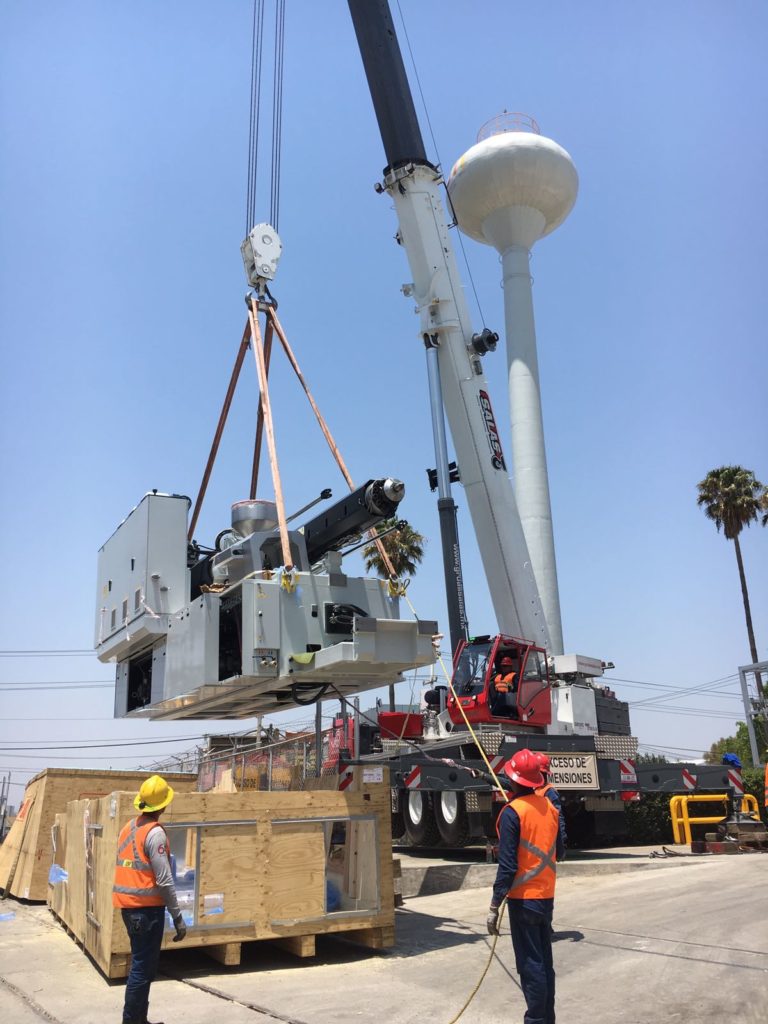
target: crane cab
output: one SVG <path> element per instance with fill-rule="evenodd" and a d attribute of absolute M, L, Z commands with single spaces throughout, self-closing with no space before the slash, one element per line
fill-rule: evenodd
<path fill-rule="evenodd" d="M 503 635 L 476 637 L 460 643 L 456 651 L 453 668 L 453 693 L 449 696 L 446 707 L 452 722 L 457 725 L 463 725 L 462 709 L 471 724 L 497 723 L 502 724 L 516 723 L 525 728 L 545 727 L 551 723 L 550 681 L 545 651 L 528 641 Z"/>

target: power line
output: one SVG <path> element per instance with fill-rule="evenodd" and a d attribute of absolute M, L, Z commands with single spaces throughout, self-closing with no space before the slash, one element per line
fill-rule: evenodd
<path fill-rule="evenodd" d="M 112 685 L 114 680 L 110 681 L 102 679 L 97 679 L 85 680 L 82 679 L 78 680 L 50 680 L 28 681 L 14 680 L 0 681 L 0 687 L 7 686 L 30 686 L 28 687 L 59 685 L 63 686 L 72 685 L 97 684 L 107 684 Z"/>
<path fill-rule="evenodd" d="M 95 651 L 92 649 L 5 649 L 0 651 L 0 657 L 54 657 L 69 656 L 74 657 L 95 656 Z"/>
<path fill-rule="evenodd" d="M 103 765 L 105 761 L 109 763 L 116 760 L 128 760 L 132 761 L 141 760 L 144 755 L 138 752 L 133 754 L 89 756 L 80 756 L 70 757 L 66 755 L 47 755 L 45 760 L 50 760 L 83 761 L 83 760 L 98 761 Z M 16 757 L 21 760 L 34 761 L 40 763 L 44 763 L 43 758 L 38 754 L 15 754 L 14 752 L 2 751 L 4 756 L 9 756 Z M 15 765 L 10 767 L 6 770 L 17 771 L 27 771 L 23 766 Z"/>
<path fill-rule="evenodd" d="M 128 740 L 120 739 L 113 742 L 98 742 L 90 743 L 41 741 L 41 745 L 28 745 L 12 747 L 8 747 L 1 744 L 15 741 L 0 741 L 0 753 L 14 755 L 17 751 L 44 752 L 52 750 L 80 750 L 103 749 L 134 746 L 141 746 L 188 742 L 204 739 L 204 734 L 189 736 L 177 736 L 164 739 L 148 739 Z M 24 744 L 27 741 L 16 741 Z"/>
<path fill-rule="evenodd" d="M 34 717 L 12 718 L 4 717 L 1 723 L 12 722 L 20 722 L 27 723 L 32 722 L 39 723 L 52 721 L 57 722 L 111 722 L 116 720 L 112 717 L 72 717 L 40 718 Z"/>
<path fill-rule="evenodd" d="M 634 702 L 636 707 L 644 704 L 655 705 L 663 704 L 670 700 L 689 697 L 699 697 L 708 695 L 708 691 L 719 684 L 721 680 L 716 680 L 709 684 L 704 684 L 699 687 L 683 688 L 670 692 L 665 695 L 657 695 Z"/>
<path fill-rule="evenodd" d="M 640 743 L 639 746 L 646 749 L 667 751 L 670 752 L 677 752 L 694 753 L 700 748 L 689 748 L 679 747 L 673 748 L 657 746 L 658 745 Z"/>
<path fill-rule="evenodd" d="M 93 683 L 77 683 L 55 682 L 48 684 L 39 683 L 32 685 L 27 684 L 21 685 L 16 684 L 12 685 L 0 684 L 0 692 L 38 692 L 48 690 L 64 690 L 83 689 L 114 688 L 115 682 Z"/>

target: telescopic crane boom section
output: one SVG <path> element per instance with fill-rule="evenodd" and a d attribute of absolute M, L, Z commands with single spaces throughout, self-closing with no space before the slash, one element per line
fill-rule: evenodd
<path fill-rule="evenodd" d="M 441 175 L 427 158 L 404 65 L 387 0 L 348 0 L 349 6 L 388 163 L 380 190 L 390 194 L 400 223 L 398 237 L 406 252 L 413 280 L 408 289 L 417 302 L 422 339 L 437 348 L 445 408 L 470 512 L 500 631 L 508 635 L 522 636 L 551 652 L 550 635 L 541 604 L 481 362 L 481 346 L 476 347 L 440 194 Z"/>

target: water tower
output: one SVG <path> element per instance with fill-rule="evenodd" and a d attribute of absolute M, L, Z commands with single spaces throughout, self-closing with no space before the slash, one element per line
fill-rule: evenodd
<path fill-rule="evenodd" d="M 483 125 L 476 144 L 454 165 L 447 185 L 460 229 L 475 240 L 494 246 L 502 258 L 514 484 L 523 528 L 555 654 L 563 653 L 562 629 L 543 428 L 530 270 L 530 251 L 534 243 L 561 225 L 573 206 L 578 192 L 578 176 L 570 155 L 555 142 L 541 135 L 537 123 L 523 114 L 504 114 Z"/>

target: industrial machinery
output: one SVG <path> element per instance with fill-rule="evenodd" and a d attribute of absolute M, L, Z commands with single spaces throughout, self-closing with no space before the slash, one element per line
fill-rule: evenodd
<path fill-rule="evenodd" d="M 99 551 L 96 650 L 100 661 L 116 661 L 115 715 L 160 718 L 240 718 L 289 708 L 319 698 L 332 683 L 337 694 L 355 693 L 394 682 L 403 670 L 433 663 L 435 622 L 399 619 L 399 596 L 384 580 L 350 577 L 342 569 L 343 548 L 377 523 L 394 515 L 405 493 L 402 482 L 389 478 L 371 480 L 288 534 L 293 568 L 287 573 L 282 556 L 275 503 L 256 499 L 233 504 L 231 527 L 220 532 L 212 549 L 187 542 L 188 497 L 154 492 L 147 494 Z"/>

